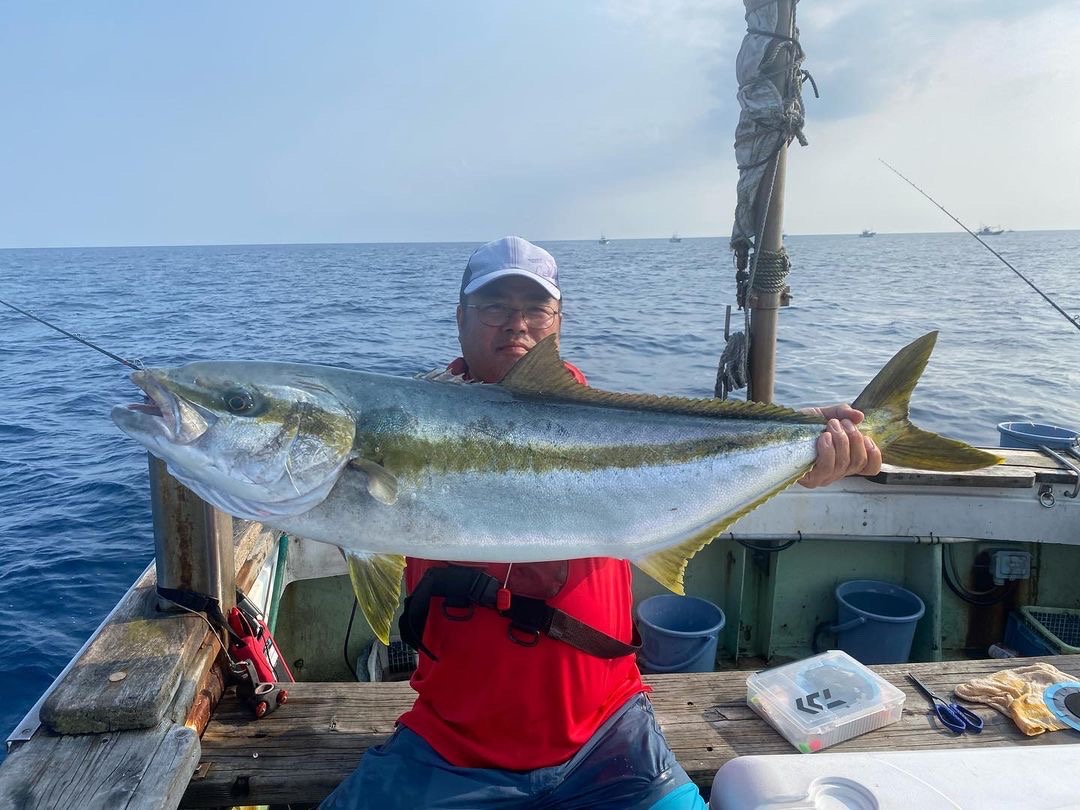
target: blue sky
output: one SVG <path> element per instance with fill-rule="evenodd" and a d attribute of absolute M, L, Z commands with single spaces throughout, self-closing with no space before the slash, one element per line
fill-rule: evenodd
<path fill-rule="evenodd" d="M 724 235 L 730 231 L 734 196 L 735 57 L 744 29 L 741 4 L 725 0 L 625 0 L 606 2 L 189 3 L 40 2 L 0 4 L 0 155 L 0 246 L 483 240 L 512 231 L 541 239 L 686 235 Z M 897 165 L 969 224 L 997 223 L 1016 228 L 1080 228 L 1080 156 L 1080 85 L 1068 32 L 1080 29 L 1080 3 L 1070 2 L 805 0 L 798 9 L 803 44 L 823 98 L 807 98 L 809 147 L 792 153 L 785 224 L 789 233 L 949 230 L 951 222 L 876 163 L 879 156 Z"/>

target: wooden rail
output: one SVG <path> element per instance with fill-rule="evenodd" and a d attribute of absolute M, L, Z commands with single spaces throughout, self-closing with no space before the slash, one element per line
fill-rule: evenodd
<path fill-rule="evenodd" d="M 385 740 L 393 730 L 396 718 L 410 706 L 415 693 L 403 683 L 299 683 L 291 686 L 289 703 L 258 722 L 229 695 L 223 700 L 202 739 L 202 759 L 183 799 L 181 807 L 209 807 L 237 804 L 282 804 L 320 801 L 356 767 L 364 750 Z M 657 716 L 678 759 L 701 788 L 708 790 L 719 767 L 734 757 L 752 754 L 798 754 L 792 746 L 746 705 L 746 670 L 713 673 L 647 676 Z M 986 706 L 972 706 L 987 726 L 981 734 L 957 736 L 940 727 L 925 698 L 910 685 L 904 674 L 911 671 L 941 695 L 970 678 L 1038 660 L 1048 661 L 1069 675 L 1080 676 L 1080 656 L 1055 656 L 1038 659 L 983 660 L 876 666 L 872 668 L 908 694 L 901 721 L 834 746 L 828 751 L 924 750 L 973 746 L 1048 745 L 1080 742 L 1080 735 L 1070 730 L 1025 738 L 1009 719 Z"/>
<path fill-rule="evenodd" d="M 214 691 L 209 671 L 220 651 L 206 623 L 194 615 L 158 612 L 155 569 L 152 562 L 46 699 L 40 711 L 42 724 L 29 740 L 14 749 L 0 767 L 0 809 L 77 808 L 83 810 L 175 808 L 201 756 L 197 722 L 188 719 L 194 702 L 201 706 Z M 278 533 L 238 521 L 235 541 L 237 584 L 243 591 L 251 587 Z"/>
<path fill-rule="evenodd" d="M 1054 459 L 1038 451 L 1001 448 L 990 448 L 989 451 L 1005 458 L 1002 464 L 966 472 L 950 472 L 928 471 L 883 464 L 881 473 L 869 479 L 878 483 L 889 484 L 914 484 L 928 486 L 953 486 L 1027 488 L 1040 484 L 1074 484 L 1077 480 L 1077 474 Z"/>

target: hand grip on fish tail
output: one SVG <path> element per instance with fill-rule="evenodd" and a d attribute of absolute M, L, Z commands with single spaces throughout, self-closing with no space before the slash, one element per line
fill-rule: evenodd
<path fill-rule="evenodd" d="M 924 370 L 937 338 L 936 330 L 921 337 L 902 349 L 885 365 L 854 402 L 852 406 L 867 415 L 861 429 L 874 440 L 882 451 L 882 460 L 886 463 L 918 469 L 948 471 L 968 471 L 1000 463 L 1004 460 L 997 455 L 977 449 L 963 442 L 943 437 L 916 427 L 908 419 L 911 394 Z"/>

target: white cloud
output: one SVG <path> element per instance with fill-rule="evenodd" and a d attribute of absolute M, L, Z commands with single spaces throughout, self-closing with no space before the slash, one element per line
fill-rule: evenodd
<path fill-rule="evenodd" d="M 808 128 L 812 147 L 794 153 L 789 164 L 789 229 L 795 232 L 855 231 L 867 226 L 896 231 L 947 230 L 956 226 L 878 163 L 878 156 L 890 161 L 972 228 L 982 222 L 998 222 L 1014 228 L 1075 227 L 1080 223 L 1080 203 L 1070 178 L 1080 177 L 1080 159 L 1074 147 L 1080 133 L 1080 79 L 1076 76 L 1066 33 L 1080 27 L 1080 8 L 1058 7 L 1021 20 L 966 23 L 953 29 L 938 50 L 922 55 L 917 64 L 927 77 L 923 87 L 903 86 L 878 111 L 852 118 L 815 124 L 811 105 Z"/>

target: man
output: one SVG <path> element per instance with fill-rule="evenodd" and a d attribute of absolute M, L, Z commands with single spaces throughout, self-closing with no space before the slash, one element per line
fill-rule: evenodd
<path fill-rule="evenodd" d="M 695 786 L 675 759 L 655 720 L 633 654 L 631 571 L 626 560 L 594 558 L 531 564 L 458 565 L 410 558 L 405 574 L 410 597 L 401 628 L 422 651 L 412 682 L 418 698 L 387 743 L 366 752 L 358 768 L 321 806 L 325 808 L 475 808 L 498 807 L 563 808 L 706 808 Z M 519 237 L 508 237 L 483 245 L 472 254 L 462 278 L 457 319 L 462 354 L 444 371 L 427 376 L 476 383 L 497 383 L 538 341 L 561 332 L 562 300 L 555 260 L 544 250 Z M 846 405 L 813 410 L 830 420 L 818 443 L 817 462 L 801 483 L 819 487 L 850 474 L 875 474 L 880 467 L 880 452 L 854 428 L 863 415 Z M 501 611 L 526 603 L 557 617 L 572 631 L 556 638 L 541 632 L 528 632 Z M 567 362 L 567 369 L 584 385 L 583 373 Z"/>

